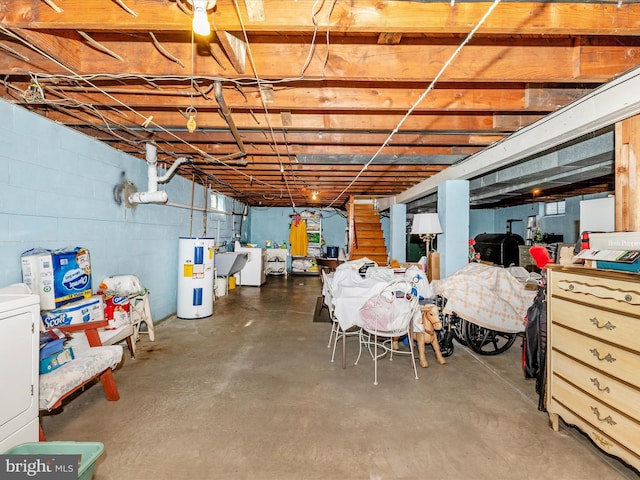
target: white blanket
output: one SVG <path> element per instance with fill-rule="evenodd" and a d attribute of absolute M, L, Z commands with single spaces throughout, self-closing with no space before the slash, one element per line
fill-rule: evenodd
<path fill-rule="evenodd" d="M 331 305 L 334 317 L 338 320 L 342 329 L 346 330 L 354 326 L 364 326 L 364 322 L 361 316 L 361 309 L 370 298 L 375 298 L 388 286 L 400 280 L 402 276 L 390 281 L 385 280 L 375 276 L 366 278 L 361 277 L 355 265 L 349 265 L 343 264 L 337 268 L 335 272 L 327 276 L 323 288 L 323 294 L 327 303 Z M 417 308 L 414 317 L 414 331 L 423 331 L 420 312 Z M 410 275 L 404 285 L 405 290 L 410 283 L 414 275 Z"/>
<path fill-rule="evenodd" d="M 359 310 L 369 298 L 381 292 L 388 283 L 372 277 L 362 279 L 357 270 L 349 268 L 339 268 L 333 274 L 331 280 L 331 300 L 333 304 L 334 315 L 343 330 L 347 330 L 353 326 L 361 323 L 359 314 Z"/>
<path fill-rule="evenodd" d="M 528 308 L 532 303 L 537 292 L 530 290 L 525 290 L 525 286 L 515 278 L 505 268 L 477 263 L 471 263 L 445 279 L 432 281 L 431 285 L 436 295 L 440 295 L 446 299 L 446 304 L 443 309 L 443 313 L 454 313 L 463 319 L 486 328 L 502 332 L 515 333 L 524 331 L 524 319 Z"/>

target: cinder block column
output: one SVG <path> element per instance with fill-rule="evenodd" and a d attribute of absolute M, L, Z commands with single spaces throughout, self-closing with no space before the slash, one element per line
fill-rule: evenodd
<path fill-rule="evenodd" d="M 469 182 L 465 180 L 450 180 L 442 183 L 438 186 L 438 215 L 443 231 L 437 238 L 437 251 L 441 254 L 440 263 L 441 279 L 451 275 L 468 263 L 469 215 Z"/>
<path fill-rule="evenodd" d="M 406 204 L 395 204 L 390 207 L 390 246 L 389 244 L 390 259 L 397 259 L 399 263 L 403 264 L 406 260 L 406 217 Z"/>

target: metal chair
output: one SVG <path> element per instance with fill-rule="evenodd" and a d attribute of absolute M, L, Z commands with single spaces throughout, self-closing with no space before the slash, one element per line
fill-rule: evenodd
<path fill-rule="evenodd" d="M 388 354 L 391 361 L 394 354 L 409 354 L 416 379 L 418 378 L 412 338 L 414 318 L 416 314 L 420 316 L 418 297 L 411 294 L 413 285 L 406 279 L 390 281 L 380 293 L 370 298 L 360 310 L 361 324 L 359 353 L 355 363 L 357 365 L 362 353 L 362 346 L 366 345 L 374 361 L 374 385 L 378 384 L 377 378 L 378 366 L 377 361 Z M 393 339 L 408 334 L 410 352 L 395 350 L 393 346 Z M 380 336 L 384 341 L 379 342 Z M 377 352 L 382 349 L 381 353 Z"/>
<path fill-rule="evenodd" d="M 360 327 L 353 327 L 345 331 L 343 330 L 334 314 L 334 308 L 332 300 L 333 294 L 331 283 L 326 270 L 321 270 L 322 285 L 323 291 L 323 300 L 324 304 L 328 310 L 330 318 L 332 323 L 329 341 L 328 348 L 332 348 L 331 362 L 334 362 L 337 343 L 340 338 L 359 335 L 360 331 Z M 344 348 L 343 350 L 343 368 L 346 368 L 346 362 L 344 356 Z"/>

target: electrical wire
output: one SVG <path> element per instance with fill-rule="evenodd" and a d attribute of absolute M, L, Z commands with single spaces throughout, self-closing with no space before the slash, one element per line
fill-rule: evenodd
<path fill-rule="evenodd" d="M 348 191 L 368 168 L 388 144 L 407 119 L 424 99 L 433 89 L 445 71 L 482 25 L 491 14 L 496 7 L 500 4 L 501 0 L 495 0 L 476 25 L 443 65 L 437 74 L 425 90 L 402 118 L 383 143 L 366 164 L 362 168 L 354 178 L 332 202 L 327 206 L 331 207 Z"/>
<path fill-rule="evenodd" d="M 269 111 L 262 93 L 262 87 L 254 59 L 246 30 L 238 4 L 237 0 L 233 0 L 236 11 L 241 27 L 246 45 L 247 52 L 255 77 L 260 95 L 259 95 L 265 114 L 267 126 L 270 132 L 271 138 L 282 175 L 283 180 L 293 208 L 295 211 L 295 204 L 288 181 L 284 172 L 284 167 L 281 156 L 278 151 L 278 144 L 276 139 L 274 130 L 269 118 Z M 283 129 L 283 137 L 286 135 Z"/>
<path fill-rule="evenodd" d="M 311 61 L 313 54 L 315 50 L 315 41 L 319 27 L 316 17 L 317 13 L 321 10 L 324 4 L 324 0 L 316 0 L 312 7 L 311 14 L 312 22 L 314 25 L 314 29 L 310 46 L 307 56 L 306 60 L 301 69 L 300 78 L 303 78 L 306 70 Z M 316 9 L 317 4 L 320 3 L 320 8 Z"/>
<path fill-rule="evenodd" d="M 83 81 L 88 84 L 93 88 L 112 100 L 143 119 L 146 125 L 152 124 L 162 131 L 189 147 L 206 159 L 217 162 L 239 174 L 248 178 L 252 176 L 217 158 L 212 156 L 198 147 L 188 142 L 150 119 L 130 106 L 126 104 L 77 73 L 50 55 L 5 27 L 0 26 L 0 31 L 6 35 L 19 41 L 36 52 L 60 66 L 73 75 L 71 76 L 62 76 L 67 79 Z M 279 190 L 279 187 L 259 179 L 255 179 L 256 182 L 274 190 Z M 45 75 L 38 75 L 42 78 L 48 77 Z M 123 78 L 116 75 L 111 78 Z M 145 78 L 142 76 L 135 76 L 139 78 Z M 182 80 L 182 77 L 174 77 Z"/>

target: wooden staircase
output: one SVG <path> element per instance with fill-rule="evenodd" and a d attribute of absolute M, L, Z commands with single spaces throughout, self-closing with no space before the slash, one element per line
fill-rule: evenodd
<path fill-rule="evenodd" d="M 355 260 L 361 258 L 366 257 L 375 262 L 380 266 L 384 266 L 388 264 L 388 255 L 381 224 L 379 213 L 374 207 L 374 203 L 373 199 L 365 198 L 354 198 L 352 195 L 349 200 L 348 209 L 349 249 L 349 260 Z"/>

